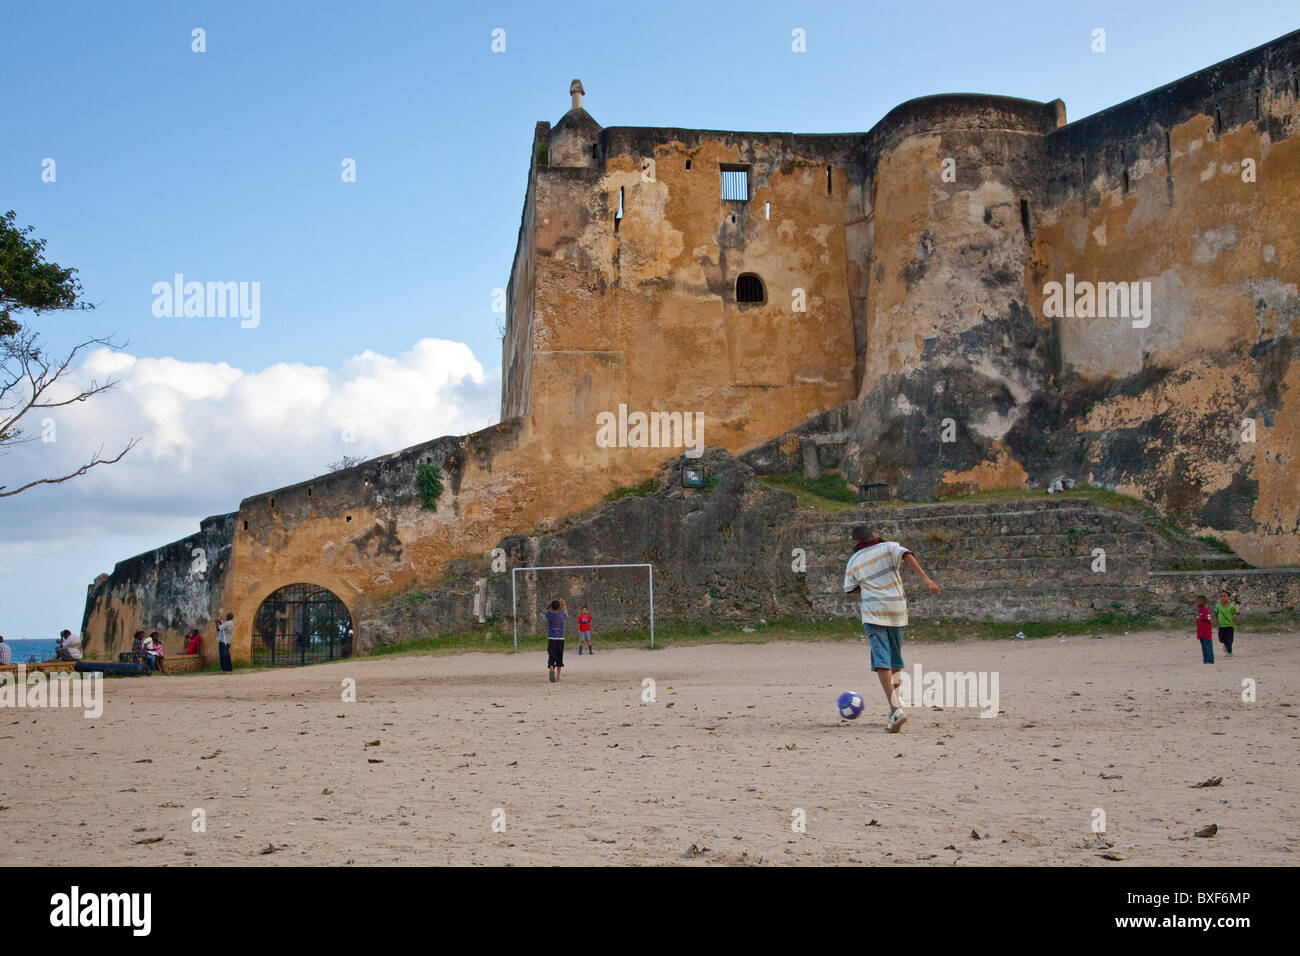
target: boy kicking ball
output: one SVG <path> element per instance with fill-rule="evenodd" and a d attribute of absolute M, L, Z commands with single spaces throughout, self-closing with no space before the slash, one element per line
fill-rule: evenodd
<path fill-rule="evenodd" d="M 923 571 L 912 552 L 897 543 L 874 536 L 866 525 L 858 525 L 852 531 L 854 551 L 846 567 L 844 589 L 846 594 L 860 593 L 861 620 L 870 644 L 870 667 L 876 672 L 889 706 L 887 732 L 897 734 L 906 720 L 897 691 L 899 676 L 904 667 L 901 649 L 904 630 L 908 622 L 907 604 L 900 573 L 901 566 L 905 563 L 921 577 L 932 594 L 940 593 L 940 586 Z"/>

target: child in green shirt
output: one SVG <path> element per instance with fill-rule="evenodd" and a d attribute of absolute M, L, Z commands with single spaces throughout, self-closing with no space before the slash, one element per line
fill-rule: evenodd
<path fill-rule="evenodd" d="M 1231 602 L 1231 598 L 1227 591 L 1222 591 L 1219 597 L 1219 601 L 1215 608 L 1215 616 L 1218 627 L 1219 640 L 1225 649 L 1227 654 L 1231 656 L 1234 638 L 1236 616 L 1239 611 L 1239 607 Z"/>

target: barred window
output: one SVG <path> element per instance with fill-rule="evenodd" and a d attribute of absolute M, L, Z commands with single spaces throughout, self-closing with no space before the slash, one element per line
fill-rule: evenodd
<path fill-rule="evenodd" d="M 749 197 L 748 182 L 749 168 L 744 166 L 732 166 L 722 165 L 721 170 L 721 196 L 723 200 L 748 201 Z"/>
<path fill-rule="evenodd" d="M 765 291 L 761 278 L 751 273 L 746 273 L 738 277 L 736 284 L 736 301 L 742 303 L 761 303 L 765 301 Z"/>

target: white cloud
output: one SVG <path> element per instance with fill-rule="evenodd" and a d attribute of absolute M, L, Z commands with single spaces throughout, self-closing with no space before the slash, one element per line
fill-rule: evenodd
<path fill-rule="evenodd" d="M 36 477 L 65 473 L 83 463 L 97 447 L 112 457 L 131 436 L 143 439 L 119 464 L 101 466 L 63 485 L 34 488 L 14 498 L 0 499 L 5 541 L 78 542 L 98 534 L 172 533 L 180 518 L 194 531 L 204 516 L 236 510 L 242 498 L 325 473 L 328 463 L 346 455 L 369 458 L 444 435 L 469 433 L 498 420 L 499 369 L 488 374 L 464 343 L 426 338 L 396 357 L 365 351 L 334 369 L 283 362 L 259 371 L 246 371 L 224 363 L 185 362 L 172 358 L 141 358 L 100 348 L 66 379 L 71 388 L 114 377 L 118 387 L 89 401 L 49 412 L 57 427 L 55 442 L 33 441 L 12 450 L 3 460 L 3 483 L 13 487 Z M 40 419 L 27 424 L 30 436 L 41 434 Z"/>

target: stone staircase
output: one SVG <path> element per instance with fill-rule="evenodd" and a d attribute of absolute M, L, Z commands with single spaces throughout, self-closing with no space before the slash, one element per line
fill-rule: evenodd
<path fill-rule="evenodd" d="M 901 542 L 914 552 L 923 568 L 944 588 L 940 595 L 929 595 L 911 571 L 903 572 L 912 614 L 917 617 L 980 619 L 1001 622 L 1020 620 L 1086 619 L 1107 611 L 1141 613 L 1150 570 L 1246 568 L 1237 557 L 1209 550 L 1203 543 L 1134 515 L 1098 505 L 1085 497 L 1060 496 L 1037 501 L 971 502 L 867 506 L 865 516 L 856 512 L 801 512 L 796 537 L 808 541 L 807 597 L 816 616 L 843 613 L 842 576 L 850 529 L 864 520 L 880 537 Z"/>

